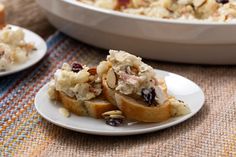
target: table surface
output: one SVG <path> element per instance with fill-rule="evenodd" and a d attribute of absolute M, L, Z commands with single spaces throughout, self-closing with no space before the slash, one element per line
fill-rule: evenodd
<path fill-rule="evenodd" d="M 39 34 L 43 37 L 45 38 L 52 34 L 52 33 L 56 31 L 56 29 L 51 25 L 49 23 L 43 14 L 43 13 L 34 0 L 0 0 L 5 6 L 6 8 L 6 19 L 7 23 L 13 24 L 28 28 L 29 29 Z"/>
<path fill-rule="evenodd" d="M 150 61 L 144 60 L 149 64 L 156 68 L 174 72 L 184 76 L 192 80 L 201 86 L 206 96 L 206 101 L 204 106 L 198 114 L 189 120 L 179 125 L 160 131 L 148 134 L 134 136 L 116 137 L 105 137 L 88 135 L 72 131 L 58 127 L 44 120 L 42 120 L 36 130 L 31 130 L 24 140 L 18 139 L 18 142 L 9 144 L 6 140 L 11 138 L 13 132 L 5 133 L 3 127 L 5 124 L 1 123 L 0 138 L 0 144 L 2 156 L 6 156 L 7 153 L 10 156 L 236 156 L 236 66 L 189 65 Z M 56 30 L 46 19 L 34 0 L 1 0 L 6 5 L 7 13 L 7 22 L 13 24 L 28 28 L 46 38 L 53 34 Z M 60 35 L 66 42 L 67 46 L 81 48 L 79 57 L 86 58 L 84 51 L 91 51 L 91 56 L 97 60 L 91 64 L 95 64 L 106 57 L 105 51 L 82 44 L 66 36 Z M 18 121 L 8 121 L 7 125 L 10 125 L 17 129 Z M 5 105 L 3 101 L 3 97 L 0 93 L 0 108 Z M 0 119 L 7 118 L 3 116 L 4 110 L 0 110 Z M 87 59 L 84 63 L 91 63 L 92 59 Z M 7 134 L 9 137 L 2 137 L 2 133 Z M 48 68 L 55 65 L 49 61 L 51 63 Z M 11 89 L 7 93 L 11 95 Z M 35 112 L 34 115 L 41 117 Z M 14 90 L 15 86 L 10 88 Z M 35 139 L 30 138 L 32 135 Z M 19 143 L 24 142 L 24 145 Z M 0 84 L 0 91 L 2 84 Z M 59 42 L 57 46 L 60 46 Z"/>

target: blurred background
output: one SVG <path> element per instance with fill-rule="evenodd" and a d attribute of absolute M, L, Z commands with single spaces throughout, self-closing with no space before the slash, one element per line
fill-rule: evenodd
<path fill-rule="evenodd" d="M 46 38 L 56 30 L 47 20 L 43 14 L 41 10 L 34 0 L 0 0 L 0 3 L 2 3 L 5 5 L 6 9 L 6 22 L 12 24 L 21 26 L 29 29 L 39 34 L 43 37 Z"/>

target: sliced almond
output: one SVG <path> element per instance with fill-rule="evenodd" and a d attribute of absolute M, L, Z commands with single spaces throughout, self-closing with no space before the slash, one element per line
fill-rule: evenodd
<path fill-rule="evenodd" d="M 139 72 L 138 68 L 137 68 L 133 66 L 127 66 L 126 71 L 128 74 L 133 75 L 137 75 Z"/>
<path fill-rule="evenodd" d="M 117 115 L 122 115 L 122 112 L 119 110 L 111 110 L 113 111 L 108 111 L 103 113 L 102 116 L 103 116 L 106 117 L 104 116 Z"/>
<path fill-rule="evenodd" d="M 122 119 L 126 118 L 122 115 L 111 115 L 108 117 L 112 118 L 117 119 Z"/>
<path fill-rule="evenodd" d="M 97 74 L 97 70 L 96 67 L 93 67 L 89 69 L 88 72 L 92 75 L 96 75 Z"/>
<path fill-rule="evenodd" d="M 107 84 L 110 88 L 114 89 L 116 86 L 117 80 L 116 75 L 112 68 L 110 69 L 109 70 L 107 74 Z"/>

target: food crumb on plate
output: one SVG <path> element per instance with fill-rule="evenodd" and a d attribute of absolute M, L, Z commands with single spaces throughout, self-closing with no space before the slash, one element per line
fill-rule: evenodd
<path fill-rule="evenodd" d="M 59 113 L 65 117 L 69 117 L 70 115 L 69 109 L 68 111 L 66 108 L 59 108 Z"/>

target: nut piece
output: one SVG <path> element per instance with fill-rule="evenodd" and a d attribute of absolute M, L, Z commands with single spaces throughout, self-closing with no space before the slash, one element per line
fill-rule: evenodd
<path fill-rule="evenodd" d="M 97 74 L 97 70 L 96 67 L 93 67 L 89 69 L 88 72 L 92 75 L 96 75 Z"/>
<path fill-rule="evenodd" d="M 127 66 L 126 69 L 126 73 L 132 75 L 137 75 L 139 72 L 138 68 L 137 68 L 133 66 Z"/>
<path fill-rule="evenodd" d="M 113 70 L 112 68 L 110 69 L 109 70 L 107 74 L 107 84 L 110 88 L 114 89 L 116 87 L 117 81 L 116 75 Z"/>
<path fill-rule="evenodd" d="M 110 125 L 111 126 L 118 126 L 122 124 L 125 118 L 122 114 L 123 113 L 119 110 L 111 110 L 113 111 L 109 111 L 102 114 L 103 118 L 104 117 L 106 124 Z"/>
<path fill-rule="evenodd" d="M 112 115 L 122 115 L 122 112 L 119 110 L 111 110 L 113 111 L 108 111 L 103 113 L 102 116 L 104 117 Z"/>
<path fill-rule="evenodd" d="M 108 117 L 115 119 L 123 119 L 126 118 L 122 115 L 111 115 Z"/>

